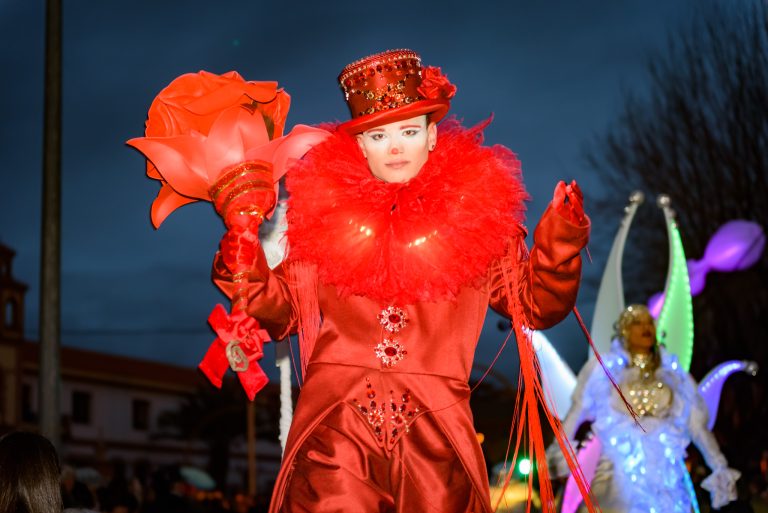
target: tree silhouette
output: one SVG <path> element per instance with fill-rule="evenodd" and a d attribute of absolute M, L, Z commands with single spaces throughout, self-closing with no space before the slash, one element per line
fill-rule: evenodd
<path fill-rule="evenodd" d="M 184 440 L 188 442 L 203 441 L 208 447 L 208 471 L 222 489 L 225 485 L 230 456 L 230 448 L 233 441 L 244 438 L 246 429 L 246 410 L 247 398 L 238 381 L 231 376 L 225 376 L 220 390 L 207 383 L 200 385 L 195 393 L 185 397 L 177 410 L 163 412 L 158 419 L 159 430 L 154 437 Z M 278 441 L 278 432 L 279 403 L 276 387 L 268 385 L 255 397 L 256 430 L 257 438 Z"/>
<path fill-rule="evenodd" d="M 621 115 L 604 135 L 595 138 L 587 147 L 587 161 L 597 170 L 604 188 L 600 197 L 594 199 L 595 241 L 602 241 L 613 235 L 630 191 L 641 190 L 651 199 L 663 192 L 671 197 L 688 258 L 701 258 L 709 238 L 723 223 L 735 219 L 748 219 L 768 228 L 768 6 L 760 0 L 704 4 L 691 25 L 669 37 L 666 51 L 652 56 L 648 63 L 650 89 L 627 94 Z M 764 400 L 768 371 L 766 323 L 763 318 L 768 310 L 768 260 L 764 256 L 754 267 L 738 273 L 709 274 L 704 292 L 694 298 L 695 345 L 691 372 L 698 378 L 720 361 L 733 358 L 757 360 L 764 371 L 755 378 L 736 378 L 726 389 L 716 430 L 733 465 L 744 465 L 768 445 L 768 409 Z M 662 215 L 646 205 L 639 213 L 625 252 L 624 274 L 628 300 L 642 302 L 663 287 L 667 263 L 667 244 Z M 728 402 L 727 397 L 739 397 L 738 401 Z"/>

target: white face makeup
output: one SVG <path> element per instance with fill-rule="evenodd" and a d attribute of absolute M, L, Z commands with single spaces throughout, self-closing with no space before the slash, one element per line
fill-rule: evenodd
<path fill-rule="evenodd" d="M 416 176 L 428 159 L 430 149 L 436 144 L 437 132 L 435 123 L 428 123 L 426 114 L 412 118 L 378 126 L 357 135 L 357 141 L 368 163 L 371 173 L 378 178 L 387 182 L 406 182 Z"/>

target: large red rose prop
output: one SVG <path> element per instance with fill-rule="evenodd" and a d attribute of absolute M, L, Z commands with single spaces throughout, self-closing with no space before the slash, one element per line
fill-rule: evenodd
<path fill-rule="evenodd" d="M 161 181 L 162 187 L 152 206 L 151 216 L 154 226 L 158 227 L 171 212 L 181 206 L 201 199 L 209 200 L 208 190 L 223 169 L 248 160 L 247 153 L 282 136 L 291 98 L 273 82 L 245 81 L 238 73 L 233 71 L 220 75 L 202 71 L 180 76 L 159 93 L 150 106 L 144 138 L 133 139 L 127 142 L 147 156 L 147 176 Z"/>
<path fill-rule="evenodd" d="M 154 100 L 150 108 L 144 136 L 127 142 L 147 157 L 147 176 L 161 182 L 161 189 L 152 206 L 151 219 L 157 228 L 171 212 L 181 206 L 198 200 L 211 201 L 235 236 L 258 239 L 258 224 L 274 204 L 278 180 L 295 160 L 328 135 L 327 131 L 299 125 L 287 136 L 283 132 L 290 101 L 289 96 L 273 82 L 249 82 L 233 71 L 220 76 L 203 71 L 196 74 L 186 74 L 172 81 Z M 250 398 L 266 383 L 266 376 L 257 362 L 263 355 L 262 344 L 269 339 L 256 320 L 244 313 L 248 285 L 244 271 L 234 276 L 232 316 L 219 304 L 209 319 L 218 336 L 200 366 L 215 386 L 221 386 L 221 377 L 227 368 L 235 369 Z M 237 248 L 230 251 L 239 270 L 246 271 L 252 264 L 253 257 Z"/>

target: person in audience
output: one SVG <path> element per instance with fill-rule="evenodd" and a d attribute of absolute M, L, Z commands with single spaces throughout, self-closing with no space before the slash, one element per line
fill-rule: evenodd
<path fill-rule="evenodd" d="M 56 450 L 51 442 L 42 435 L 30 432 L 17 431 L 6 434 L 0 438 L 0 513 L 57 513 L 63 511 L 63 506 L 60 485 L 60 468 Z"/>

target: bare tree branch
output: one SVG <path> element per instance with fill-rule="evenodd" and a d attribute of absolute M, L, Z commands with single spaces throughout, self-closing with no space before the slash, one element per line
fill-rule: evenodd
<path fill-rule="evenodd" d="M 587 145 L 586 160 L 598 173 L 604 187 L 603 195 L 593 199 L 595 224 L 596 240 L 611 239 L 629 193 L 639 188 L 651 199 L 662 192 L 671 196 L 688 258 L 701 258 L 711 236 L 723 223 L 735 219 L 748 219 L 768 228 L 768 6 L 761 0 L 750 2 L 705 3 L 693 23 L 670 36 L 665 51 L 652 55 L 647 66 L 650 87 L 647 91 L 626 93 L 623 110 L 608 131 Z M 768 370 L 768 325 L 764 318 L 768 312 L 768 258 L 764 257 L 754 267 L 741 272 L 724 274 L 710 273 L 704 293 L 694 298 L 695 344 L 692 373 L 699 378 L 714 365 L 731 358 L 754 359 Z M 663 285 L 667 264 L 667 243 L 661 215 L 647 206 L 639 213 L 625 253 L 624 274 L 628 300 L 644 301 Z M 718 428 L 723 433 L 738 433 L 732 444 L 747 458 L 747 446 L 754 455 L 768 446 L 768 408 L 762 400 L 768 387 L 767 371 L 749 381 L 742 381 L 747 396 L 731 405 L 721 403 L 730 413 L 721 412 Z"/>

